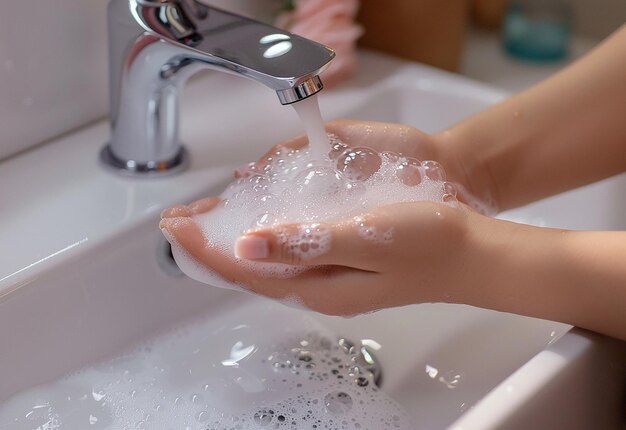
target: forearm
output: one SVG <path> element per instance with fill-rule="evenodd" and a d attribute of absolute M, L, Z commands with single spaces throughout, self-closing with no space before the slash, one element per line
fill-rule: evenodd
<path fill-rule="evenodd" d="M 481 227 L 476 229 L 474 234 L 488 271 L 484 274 L 483 283 L 475 289 L 476 294 L 467 300 L 471 303 L 481 307 L 563 322 L 626 340 L 626 232 L 585 232 L 540 228 L 483 218 Z"/>
<path fill-rule="evenodd" d="M 474 190 L 479 189 L 493 196 L 501 211 L 626 171 L 626 25 L 585 58 L 548 80 L 454 126 L 437 137 L 447 153 L 456 155 L 466 174 L 465 182 L 469 182 Z"/>

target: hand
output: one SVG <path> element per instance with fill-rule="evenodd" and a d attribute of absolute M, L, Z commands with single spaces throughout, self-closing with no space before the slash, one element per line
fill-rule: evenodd
<path fill-rule="evenodd" d="M 387 206 L 362 216 L 360 221 L 350 220 L 317 226 L 330 233 L 332 250 L 306 262 L 278 242 L 299 231 L 299 225 L 278 226 L 268 231 L 257 231 L 244 236 L 237 244 L 238 257 L 310 266 L 310 270 L 296 277 L 287 279 L 267 279 L 247 271 L 231 258 L 217 253 L 207 246 L 202 233 L 191 216 L 210 210 L 220 200 L 216 199 L 205 199 L 188 206 L 177 206 L 165 211 L 161 227 L 167 231 L 166 235 L 182 246 L 199 262 L 215 271 L 226 280 L 243 286 L 254 292 L 278 299 L 284 299 L 295 296 L 308 307 L 325 313 L 346 315 L 387 307 L 427 301 L 459 301 L 455 288 L 464 280 L 452 280 L 456 269 L 466 265 L 467 257 L 453 264 L 454 257 L 465 244 L 465 221 L 476 216 L 464 206 L 455 208 L 425 202 Z M 434 137 L 403 125 L 340 120 L 328 124 L 326 129 L 348 145 L 368 146 L 379 151 L 390 151 L 422 160 L 440 160 L 450 177 L 461 185 L 460 199 L 464 201 L 472 200 L 461 166 Z M 282 148 L 298 149 L 307 144 L 306 137 L 302 136 L 275 146 L 258 161 L 238 170 L 236 176 L 246 176 L 262 169 L 267 160 Z M 366 238 L 368 228 L 379 236 L 377 241 Z M 268 252 L 267 256 L 253 255 L 255 249 L 260 252 Z M 384 239 L 387 233 L 393 240 Z"/>
<path fill-rule="evenodd" d="M 497 206 L 494 196 L 494 186 L 487 171 L 476 165 L 475 160 L 463 160 L 448 146 L 449 136 L 446 132 L 436 135 L 429 135 L 407 125 L 376 122 L 368 122 L 342 119 L 333 121 L 326 124 L 327 132 L 336 135 L 342 142 L 351 147 L 362 146 L 369 147 L 379 152 L 393 152 L 408 157 L 415 158 L 421 161 L 432 160 L 439 162 L 445 171 L 448 180 L 455 183 L 458 193 L 457 198 L 479 212 L 485 214 L 492 214 L 497 213 Z M 274 146 L 257 161 L 240 167 L 235 173 L 235 177 L 239 178 L 262 170 L 268 159 L 285 148 L 292 149 L 300 149 L 308 144 L 307 136 L 302 135 Z"/>
<path fill-rule="evenodd" d="M 308 308 L 330 315 L 352 315 L 384 308 L 424 302 L 468 302 L 468 288 L 463 288 L 471 282 L 468 267 L 472 267 L 472 273 L 481 273 L 480 267 L 474 264 L 481 256 L 471 238 L 481 235 L 467 234 L 483 217 L 461 205 L 454 207 L 427 202 L 397 204 L 379 208 L 368 214 L 334 223 L 311 225 L 283 225 L 247 233 L 238 240 L 235 251 L 239 258 L 307 266 L 308 270 L 292 278 L 264 278 L 207 246 L 200 228 L 189 216 L 208 210 L 220 201 L 216 199 L 206 199 L 188 206 L 178 206 L 165 212 L 160 227 L 166 230 L 166 236 L 184 248 L 199 262 L 215 271 L 227 280 L 258 294 L 280 300 L 297 300 Z M 308 257 L 289 245 L 291 237 L 299 237 L 307 228 L 322 232 L 330 238 L 327 252 Z M 314 243 L 305 239 L 303 243 L 310 246 Z"/>

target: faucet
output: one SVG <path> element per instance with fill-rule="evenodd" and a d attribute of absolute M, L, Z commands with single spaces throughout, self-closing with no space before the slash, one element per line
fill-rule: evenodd
<path fill-rule="evenodd" d="M 111 139 L 101 152 L 100 157 L 104 164 L 126 174 L 156 174 L 171 173 L 184 169 L 189 157 L 179 141 L 179 96 L 187 79 L 201 69 L 213 69 L 253 79 L 275 90 L 281 104 L 295 103 L 321 91 L 323 87 L 319 75 L 329 64 L 335 54 L 331 49 L 320 44 L 262 23 L 203 4 L 196 0 L 110 0 L 108 7 L 108 19 L 110 70 L 110 107 Z"/>

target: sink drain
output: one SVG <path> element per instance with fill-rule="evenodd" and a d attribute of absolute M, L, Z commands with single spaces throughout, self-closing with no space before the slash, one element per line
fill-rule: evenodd
<path fill-rule="evenodd" d="M 178 266 L 174 258 L 172 251 L 171 245 L 166 239 L 161 237 L 159 240 L 159 244 L 157 248 L 157 254 L 156 258 L 158 266 L 169 276 L 180 277 L 185 276 L 181 269 Z"/>
<path fill-rule="evenodd" d="M 363 386 L 368 385 L 371 380 L 380 389 L 382 382 L 382 368 L 375 354 L 369 346 L 363 344 L 359 345 L 356 345 L 352 342 L 344 338 L 339 338 L 338 344 L 346 354 L 350 356 L 356 370 L 358 371 L 354 374 L 356 384 Z"/>

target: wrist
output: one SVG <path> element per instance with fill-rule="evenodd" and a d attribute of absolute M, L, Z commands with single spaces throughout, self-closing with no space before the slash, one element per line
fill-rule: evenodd
<path fill-rule="evenodd" d="M 477 205 L 485 207 L 481 212 L 491 215 L 499 212 L 501 206 L 497 185 L 487 165 L 478 149 L 482 138 L 471 136 L 463 127 L 455 126 L 442 132 L 432 136 L 438 157 L 449 171 L 449 180 L 456 182 L 466 189 L 469 195 L 465 200 L 478 199 Z M 470 201 L 466 202 L 476 209 L 475 205 Z"/>
<path fill-rule="evenodd" d="M 466 229 L 464 242 L 464 264 L 458 280 L 464 284 L 460 285 L 458 302 L 482 308 L 497 310 L 503 310 L 501 298 L 503 292 L 500 287 L 506 284 L 507 276 L 510 276 L 509 270 L 515 264 L 513 260 L 515 251 L 512 247 L 516 237 L 524 233 L 517 231 L 517 224 L 506 222 L 482 215 L 469 209 L 466 210 L 467 216 Z"/>
<path fill-rule="evenodd" d="M 571 302 L 579 299 L 566 290 L 574 285 L 569 276 L 574 269 L 568 258 L 568 236 L 574 232 L 563 230 L 537 227 L 484 217 L 476 220 L 476 225 L 469 234 L 469 240 L 476 249 L 477 265 L 481 268 L 476 279 L 479 283 L 470 297 L 468 303 L 479 307 L 533 317 L 572 323 L 572 306 Z"/>

